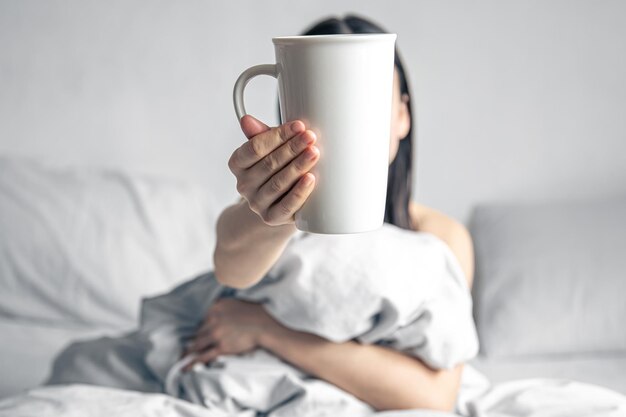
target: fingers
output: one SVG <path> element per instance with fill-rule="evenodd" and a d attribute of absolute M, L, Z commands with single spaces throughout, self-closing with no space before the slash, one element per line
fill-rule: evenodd
<path fill-rule="evenodd" d="M 201 358 L 206 352 L 211 351 L 215 352 L 218 351 L 218 345 L 217 340 L 210 327 L 203 327 L 198 332 L 195 337 L 184 351 L 183 356 L 195 355 L 194 360 L 187 365 L 184 369 L 187 370 L 191 369 L 195 363 L 201 362 Z M 207 363 L 205 360 L 203 363 Z"/>
<path fill-rule="evenodd" d="M 313 190 L 315 179 L 312 174 L 308 174 L 318 161 L 320 152 L 314 145 L 316 137 L 312 131 L 306 130 L 302 121 L 293 121 L 274 128 L 269 127 L 251 116 L 244 116 L 240 121 L 242 129 L 249 140 L 233 152 L 228 164 L 230 169 L 237 178 L 237 191 L 248 203 L 250 209 L 258 215 L 267 225 L 277 225 L 292 223 L 295 212 L 300 209 Z"/>
<path fill-rule="evenodd" d="M 264 184 L 272 177 L 276 175 L 291 162 L 305 151 L 309 151 L 318 154 L 317 148 L 309 148 L 316 142 L 316 135 L 311 131 L 307 130 L 296 136 L 262 159 L 259 162 L 249 169 L 249 178 L 254 180 L 256 188 Z M 283 191 L 281 195 L 285 193 L 302 174 L 307 172 L 312 168 L 314 164 L 307 164 L 308 168 L 300 173 L 297 178 L 293 178 L 289 187 Z M 300 160 L 299 165 L 304 163 Z"/>
<path fill-rule="evenodd" d="M 207 313 L 204 321 L 200 327 L 198 329 L 196 333 L 197 335 L 202 334 L 208 331 L 214 326 L 217 324 L 219 313 L 215 311 L 213 311 L 215 306 L 213 306 Z"/>
<path fill-rule="evenodd" d="M 221 351 L 218 347 L 214 347 L 198 355 L 197 360 L 198 362 L 207 363 L 211 362 L 215 360 L 221 355 Z"/>
<path fill-rule="evenodd" d="M 198 335 L 189 348 L 187 353 L 198 353 L 207 349 L 213 346 L 216 344 L 214 339 L 210 333 L 207 333 L 202 335 Z"/>
<path fill-rule="evenodd" d="M 283 197 L 269 209 L 264 219 L 269 224 L 281 224 L 293 218 L 295 214 L 303 205 L 306 200 L 313 190 L 315 182 L 315 177 L 310 172 L 301 177 L 293 188 Z"/>
<path fill-rule="evenodd" d="M 229 167 L 236 175 L 243 170 L 250 168 L 277 148 L 305 130 L 304 124 L 300 121 L 294 121 L 269 130 L 264 131 L 252 137 L 233 153 L 229 161 Z M 246 127 L 250 132 L 262 129 L 248 118 L 244 117 L 242 123 L 251 125 Z"/>
<path fill-rule="evenodd" d="M 257 197 L 257 203 L 262 206 L 268 207 L 276 202 L 283 196 L 293 188 L 300 178 L 311 170 L 317 162 L 319 158 L 319 150 L 315 147 L 309 147 L 298 155 L 295 159 L 277 173 L 270 177 L 260 188 Z"/>
<path fill-rule="evenodd" d="M 196 363 L 202 363 L 206 364 L 215 360 L 221 355 L 221 351 L 218 347 L 214 347 L 202 353 L 197 355 L 192 361 L 183 368 L 184 372 L 190 371 Z"/>
<path fill-rule="evenodd" d="M 206 317 L 202 325 L 198 328 L 193 336 L 186 345 L 183 354 L 186 355 L 192 353 L 197 353 L 205 349 L 214 343 L 215 338 L 213 333 L 218 322 L 217 314 L 212 311 L 216 306 L 215 304 L 207 313 Z"/>
<path fill-rule="evenodd" d="M 271 129 L 266 125 L 262 122 L 255 118 L 249 115 L 245 115 L 240 121 L 240 125 L 243 132 L 249 140 L 252 137 Z"/>

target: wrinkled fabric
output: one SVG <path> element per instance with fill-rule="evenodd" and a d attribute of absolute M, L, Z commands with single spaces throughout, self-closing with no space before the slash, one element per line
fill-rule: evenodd
<path fill-rule="evenodd" d="M 121 376 L 119 388 L 138 389 L 137 384 L 130 387 L 128 375 L 141 371 L 149 390 L 157 383 L 169 394 L 232 415 L 247 415 L 252 411 L 278 417 L 290 415 L 320 415 L 318 410 L 325 410 L 332 415 L 366 416 L 374 412 L 368 405 L 333 385 L 307 375 L 268 352 L 259 350 L 247 355 L 221 357 L 209 365 L 196 365 L 190 372 L 182 373 L 181 355 L 185 344 L 194 334 L 210 306 L 223 296 L 261 303 L 271 316 L 287 327 L 317 335 L 336 342 L 355 340 L 365 343 L 378 343 L 413 355 L 434 368 L 450 368 L 471 358 L 477 353 L 478 345 L 471 313 L 471 299 L 466 280 L 454 256 L 443 242 L 429 234 L 406 231 L 390 225 L 375 232 L 348 236 L 300 235 L 292 240 L 276 264 L 262 281 L 248 289 L 238 291 L 221 286 L 212 273 L 200 276 L 176 288 L 167 294 L 143 301 L 139 330 L 127 336 L 117 346 L 98 353 L 99 359 L 106 358 L 107 367 L 99 370 L 93 362 L 90 370 L 95 382 L 105 380 L 111 387 L 117 375 Z M 60 356 L 49 383 L 90 383 L 88 375 L 76 368 L 90 360 L 90 348 L 83 345 L 82 349 Z M 134 363 L 121 359 L 125 355 L 121 348 L 130 344 L 144 353 L 135 355 Z"/>
<path fill-rule="evenodd" d="M 0 400 L 0 417 L 32 416 L 43 417 L 111 417 L 229 417 L 234 415 L 217 409 L 209 409 L 165 395 L 82 385 L 68 385 L 38 388 L 22 394 Z M 572 381 L 544 379 L 528 379 L 499 384 L 485 391 L 468 402 L 466 417 L 626 417 L 626 396 L 597 386 Z M 313 404 L 300 401 L 287 413 L 280 409 L 270 415 L 349 417 L 357 415 L 345 410 L 329 408 L 328 404 L 320 403 Z M 374 413 L 375 417 L 453 417 L 459 414 L 424 410 L 403 410 Z M 250 410 L 245 413 L 239 413 L 241 417 L 255 417 L 263 415 Z M 334 397 L 330 394 L 327 398 L 331 401 Z M 318 392 L 324 395 L 328 392 Z"/>

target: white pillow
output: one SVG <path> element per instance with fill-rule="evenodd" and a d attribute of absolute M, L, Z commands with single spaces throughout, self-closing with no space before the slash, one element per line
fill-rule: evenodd
<path fill-rule="evenodd" d="M 0 156 L 0 316 L 41 323 L 97 326 L 120 329 L 133 327 L 138 316 L 140 299 L 165 291 L 184 280 L 211 268 L 214 239 L 214 224 L 217 214 L 209 190 L 175 181 L 140 178 L 122 172 L 51 168 L 35 162 Z"/>
<path fill-rule="evenodd" d="M 483 354 L 489 357 L 516 357 L 534 355 L 576 354 L 610 352 L 626 352 L 626 303 L 624 299 L 626 292 L 626 197 L 612 200 L 534 205 L 496 205 L 477 207 L 470 225 L 475 244 L 477 269 L 474 290 L 476 321 Z"/>

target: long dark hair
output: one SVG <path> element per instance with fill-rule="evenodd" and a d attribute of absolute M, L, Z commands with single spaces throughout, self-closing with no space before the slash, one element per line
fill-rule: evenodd
<path fill-rule="evenodd" d="M 411 124 L 408 135 L 400 141 L 397 155 L 389 167 L 385 212 L 385 222 L 407 229 L 413 229 L 409 211 L 409 203 L 411 198 L 412 180 L 413 114 L 410 98 L 407 103 Z M 364 18 L 353 15 L 348 15 L 342 18 L 331 17 L 318 22 L 303 33 L 303 35 L 350 34 L 371 33 L 388 33 L 382 27 Z M 410 90 L 405 70 L 397 48 L 396 48 L 394 62 L 399 76 L 401 95 L 410 97 Z"/>

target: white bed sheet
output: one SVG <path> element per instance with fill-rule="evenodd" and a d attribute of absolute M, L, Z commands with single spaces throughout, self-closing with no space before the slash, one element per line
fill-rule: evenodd
<path fill-rule="evenodd" d="M 611 355 L 607 354 L 594 356 L 576 356 L 570 357 L 566 356 L 535 359 L 501 360 L 489 359 L 479 356 L 470 363 L 488 378 L 493 384 L 517 379 L 534 378 L 551 378 L 573 380 L 601 386 L 621 393 L 626 395 L 626 353 Z"/>
<path fill-rule="evenodd" d="M 0 336 L 1 340 L 0 357 L 0 398 L 6 397 L 36 386 L 40 384 L 48 377 L 53 359 L 61 351 L 72 341 L 91 338 L 106 334 L 114 334 L 112 330 L 89 328 L 62 328 L 50 326 L 45 324 L 21 322 L 0 317 Z"/>

